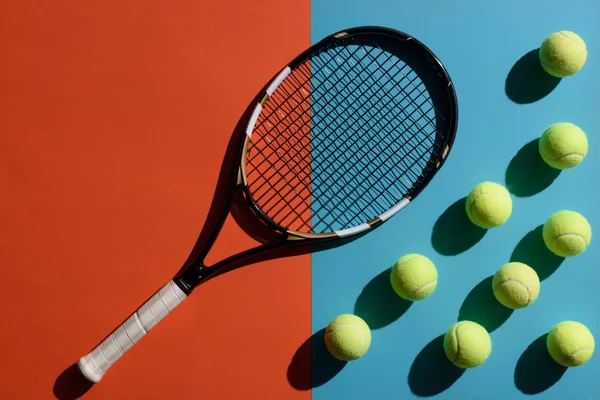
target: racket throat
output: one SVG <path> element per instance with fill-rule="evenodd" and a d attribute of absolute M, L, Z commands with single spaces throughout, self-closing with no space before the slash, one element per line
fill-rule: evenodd
<path fill-rule="evenodd" d="M 210 274 L 210 269 L 203 265 L 194 265 L 190 267 L 185 269 L 178 275 L 173 280 L 176 285 L 188 296 L 193 290 L 197 286 L 208 278 Z"/>

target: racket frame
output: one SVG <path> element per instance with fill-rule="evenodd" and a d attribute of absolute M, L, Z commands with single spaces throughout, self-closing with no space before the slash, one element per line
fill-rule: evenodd
<path fill-rule="evenodd" d="M 390 28 L 375 26 L 363 26 L 344 30 L 326 37 L 301 53 L 271 79 L 255 106 L 246 126 L 244 140 L 237 157 L 240 163 L 218 223 L 200 254 L 175 277 L 174 282 L 188 296 L 200 283 L 224 272 L 226 266 L 233 264 L 267 250 L 303 244 L 314 244 L 360 234 L 377 227 L 397 213 L 410 203 L 429 183 L 446 161 L 454 142 L 458 124 L 458 101 L 451 79 L 444 65 L 428 47 L 410 35 Z M 278 87 L 291 72 L 314 54 L 347 42 L 354 41 L 362 35 L 384 35 L 393 40 L 401 40 L 414 47 L 433 65 L 439 80 L 447 82 L 446 89 L 447 105 L 450 109 L 446 114 L 451 116 L 443 145 L 443 152 L 437 160 L 435 166 L 419 183 L 412 192 L 399 200 L 397 204 L 383 213 L 360 225 L 335 232 L 317 233 L 299 232 L 285 229 L 269 217 L 255 201 L 249 188 L 246 167 L 248 149 L 254 127 L 263 108 Z M 204 264 L 204 260 L 217 238 L 230 210 L 236 192 L 241 192 L 247 205 L 255 216 L 267 225 L 271 230 L 279 235 L 279 240 L 254 247 L 226 258 L 209 267 Z"/>

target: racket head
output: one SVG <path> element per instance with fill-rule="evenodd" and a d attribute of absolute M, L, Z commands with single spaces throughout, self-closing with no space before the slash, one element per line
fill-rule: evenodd
<path fill-rule="evenodd" d="M 375 227 L 401 210 L 423 190 L 443 165 L 453 145 L 458 123 L 458 106 L 455 90 L 446 68 L 430 49 L 410 35 L 385 27 L 357 27 L 333 34 L 307 49 L 273 78 L 248 120 L 239 176 L 245 197 L 255 214 L 275 230 L 295 237 L 307 239 L 324 239 L 354 235 Z"/>

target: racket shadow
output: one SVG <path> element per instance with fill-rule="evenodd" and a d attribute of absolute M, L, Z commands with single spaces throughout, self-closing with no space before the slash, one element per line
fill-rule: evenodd
<path fill-rule="evenodd" d="M 185 270 L 204 250 L 210 242 L 214 232 L 223 225 L 225 217 L 228 213 L 233 201 L 233 194 L 235 190 L 235 184 L 237 177 L 238 167 L 245 135 L 245 125 L 253 111 L 254 106 L 261 96 L 258 93 L 248 106 L 238 121 L 229 140 L 218 177 L 212 201 L 201 231 L 187 259 L 184 263 L 180 271 Z"/>
<path fill-rule="evenodd" d="M 89 391 L 93 385 L 93 384 L 86 379 L 79 371 L 77 364 L 73 364 L 62 372 L 56 380 L 53 387 L 53 393 L 57 400 L 74 400 L 79 398 Z"/>

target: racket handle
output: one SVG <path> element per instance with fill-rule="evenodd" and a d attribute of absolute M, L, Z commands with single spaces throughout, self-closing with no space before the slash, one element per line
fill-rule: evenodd
<path fill-rule="evenodd" d="M 174 282 L 170 281 L 147 301 L 120 326 L 89 353 L 82 357 L 78 362 L 78 367 L 85 378 L 94 383 L 98 383 L 110 367 L 118 360 L 144 336 L 187 297 L 183 292 Z"/>

